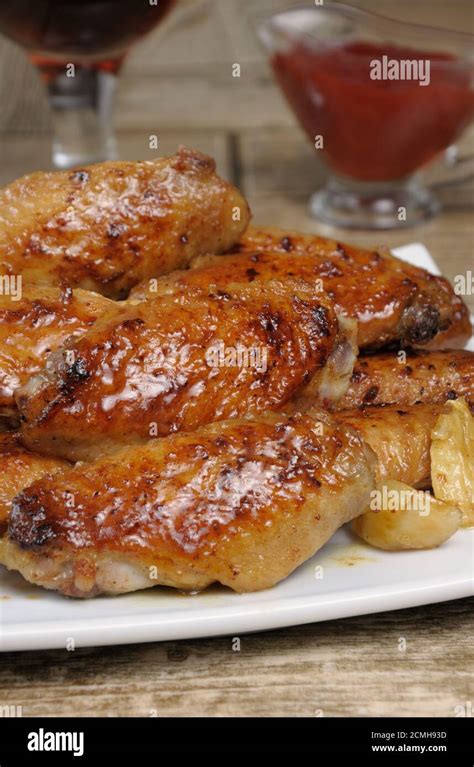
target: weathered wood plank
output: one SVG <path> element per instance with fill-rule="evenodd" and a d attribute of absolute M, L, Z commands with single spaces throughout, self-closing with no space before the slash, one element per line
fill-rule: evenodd
<path fill-rule="evenodd" d="M 117 125 L 122 128 L 148 127 L 170 129 L 179 126 L 191 126 L 201 129 L 214 129 L 236 131 L 243 129 L 268 127 L 294 124 L 294 118 L 286 106 L 281 95 L 263 69 L 260 80 L 252 69 L 250 75 L 244 67 L 240 78 L 232 78 L 232 62 L 228 61 L 216 72 L 210 73 L 197 67 L 192 75 L 175 77 L 165 76 L 154 80 L 129 78 L 125 72 L 123 86 L 119 90 L 117 104 Z"/>
<path fill-rule="evenodd" d="M 232 650 L 232 637 L 143 645 L 63 651 L 8 653 L 0 658 L 0 705 L 22 705 L 24 716 L 151 716 L 298 716 L 383 716 L 453 716 L 455 707 L 472 700 L 472 600 L 461 600 L 451 603 L 243 636 L 239 653 Z M 406 640 L 406 652 L 400 652 L 402 638 Z"/>

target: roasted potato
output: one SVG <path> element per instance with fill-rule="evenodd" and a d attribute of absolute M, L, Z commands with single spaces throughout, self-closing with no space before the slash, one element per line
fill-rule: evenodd
<path fill-rule="evenodd" d="M 455 505 L 444 503 L 436 499 L 426 491 L 419 491 L 401 482 L 387 479 L 377 490 L 372 502 L 373 508 L 353 521 L 352 526 L 357 535 L 372 546 L 389 551 L 416 549 L 427 549 L 437 547 L 453 535 L 460 527 L 462 516 L 461 512 Z"/>

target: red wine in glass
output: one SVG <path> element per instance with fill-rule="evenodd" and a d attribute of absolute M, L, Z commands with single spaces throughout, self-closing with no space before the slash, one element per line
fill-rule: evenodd
<path fill-rule="evenodd" d="M 38 68 L 47 84 L 54 124 L 53 159 L 55 166 L 63 168 L 85 163 L 115 158 L 116 150 L 111 115 L 117 75 L 125 55 L 132 44 L 162 21 L 177 0 L 13 0 L 0 0 L 0 32 L 21 45 Z"/>

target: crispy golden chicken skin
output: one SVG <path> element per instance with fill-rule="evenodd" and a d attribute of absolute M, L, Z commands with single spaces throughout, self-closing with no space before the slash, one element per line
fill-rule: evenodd
<path fill-rule="evenodd" d="M 112 298 L 125 297 L 132 286 L 148 277 L 162 274 L 187 265 L 193 257 L 206 252 L 218 253 L 231 248 L 246 227 L 250 216 L 247 203 L 236 189 L 216 176 L 214 160 L 197 151 L 181 148 L 175 156 L 154 161 L 132 162 L 107 162 L 65 172 L 37 172 L 16 181 L 0 191 L 0 273 L 22 275 L 25 282 L 78 287 L 96 291 Z"/>
<path fill-rule="evenodd" d="M 231 281 L 239 282 L 272 279 L 301 278 L 314 285 L 317 291 L 325 291 L 335 302 L 337 311 L 358 321 L 358 343 L 361 349 L 376 349 L 393 343 L 403 346 L 463 346 L 472 333 L 468 310 L 446 280 L 397 259 L 385 250 L 368 250 L 339 243 L 325 238 L 273 229 L 255 229 L 250 227 L 230 254 L 223 257 L 204 256 L 193 261 L 191 270 L 176 273 L 157 281 L 146 282 L 136 287 L 129 296 L 135 300 L 164 294 L 188 285 L 215 285 L 222 288 Z"/>
<path fill-rule="evenodd" d="M 6 433 L 0 433 L 0 536 L 4 533 L 12 506 L 13 499 L 21 490 L 46 474 L 51 475 L 71 466 L 67 462 L 57 459 L 44 457 L 29 451 L 21 445 L 18 434 Z"/>
<path fill-rule="evenodd" d="M 458 350 L 426 351 L 417 350 L 407 352 L 378 354 L 359 357 L 354 367 L 349 388 L 346 393 L 334 406 L 338 409 L 346 409 L 368 404 L 376 405 L 396 402 L 399 406 L 411 405 L 417 402 L 435 403 L 465 397 L 468 403 L 474 403 L 474 352 Z"/>
<path fill-rule="evenodd" d="M 340 526 L 366 509 L 374 486 L 374 456 L 357 435 L 332 423 L 323 412 L 318 419 L 317 414 L 289 417 L 268 413 L 252 419 L 215 423 L 189 434 L 177 434 L 134 447 L 91 464 L 82 464 L 60 477 L 39 480 L 17 496 L 11 516 L 7 541 L 2 541 L 1 558 L 8 568 L 19 570 L 31 582 L 76 597 L 91 597 L 101 593 L 116 594 L 161 584 L 182 589 L 202 589 L 216 581 L 240 592 L 269 588 L 285 577 L 321 547 Z"/>
<path fill-rule="evenodd" d="M 6 418 L 13 423 L 19 418 L 14 396 L 15 390 L 27 382 L 30 377 L 42 369 L 49 353 L 59 348 L 67 338 L 81 336 L 108 308 L 115 307 L 115 303 L 100 295 L 88 291 L 54 288 L 43 286 L 30 286 L 23 290 L 19 300 L 15 300 L 9 295 L 0 295 L 0 417 Z"/>
<path fill-rule="evenodd" d="M 189 431 L 207 423 L 280 408 L 284 403 L 304 390 L 315 398 L 322 386 L 326 400 L 330 392 L 326 368 L 333 352 L 339 357 L 341 331 L 331 302 L 304 284 L 271 281 L 246 285 L 233 285 L 228 292 L 191 290 L 134 305 L 119 306 L 100 320 L 81 338 L 50 356 L 47 367 L 15 393 L 22 420 L 22 440 L 30 449 L 74 460 L 91 460 L 105 452 L 111 452 L 129 444 L 146 442 L 149 438 L 183 430 Z M 348 383 L 352 366 L 342 359 Z M 341 391 L 338 380 L 336 394 Z"/>
<path fill-rule="evenodd" d="M 274 228 L 260 229 L 249 227 L 242 237 L 238 249 L 245 253 L 285 254 L 289 252 L 300 255 L 312 254 L 314 248 L 327 259 L 321 275 L 324 283 L 329 276 L 328 292 L 347 315 L 358 320 L 360 327 L 359 347 L 380 348 L 390 342 L 397 342 L 404 346 L 426 346 L 430 348 L 463 347 L 473 334 L 468 308 L 460 296 L 456 295 L 448 280 L 411 265 L 393 256 L 388 249 L 370 250 L 296 232 L 287 232 Z M 330 275 L 333 267 L 342 273 Z"/>
<path fill-rule="evenodd" d="M 368 406 L 352 410 L 338 412 L 333 414 L 336 421 L 344 426 L 354 429 L 374 451 L 378 459 L 376 471 L 377 483 L 387 479 L 397 480 L 413 487 L 423 488 L 430 486 L 431 467 L 430 456 L 431 432 L 443 407 L 443 403 L 433 404 L 420 403 L 405 408 L 398 405 L 376 406 Z"/>

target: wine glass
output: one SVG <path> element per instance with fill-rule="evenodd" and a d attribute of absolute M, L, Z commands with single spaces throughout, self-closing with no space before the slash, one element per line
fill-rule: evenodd
<path fill-rule="evenodd" d="M 160 23 L 175 4 L 177 0 L 17 0 L 13 2 L 0 0 L 0 32 L 24 47 L 29 57 L 39 70 L 47 88 L 53 121 L 53 163 L 56 168 L 63 168 L 116 158 L 117 150 L 111 117 L 118 74 L 128 49 L 138 39 Z"/>

